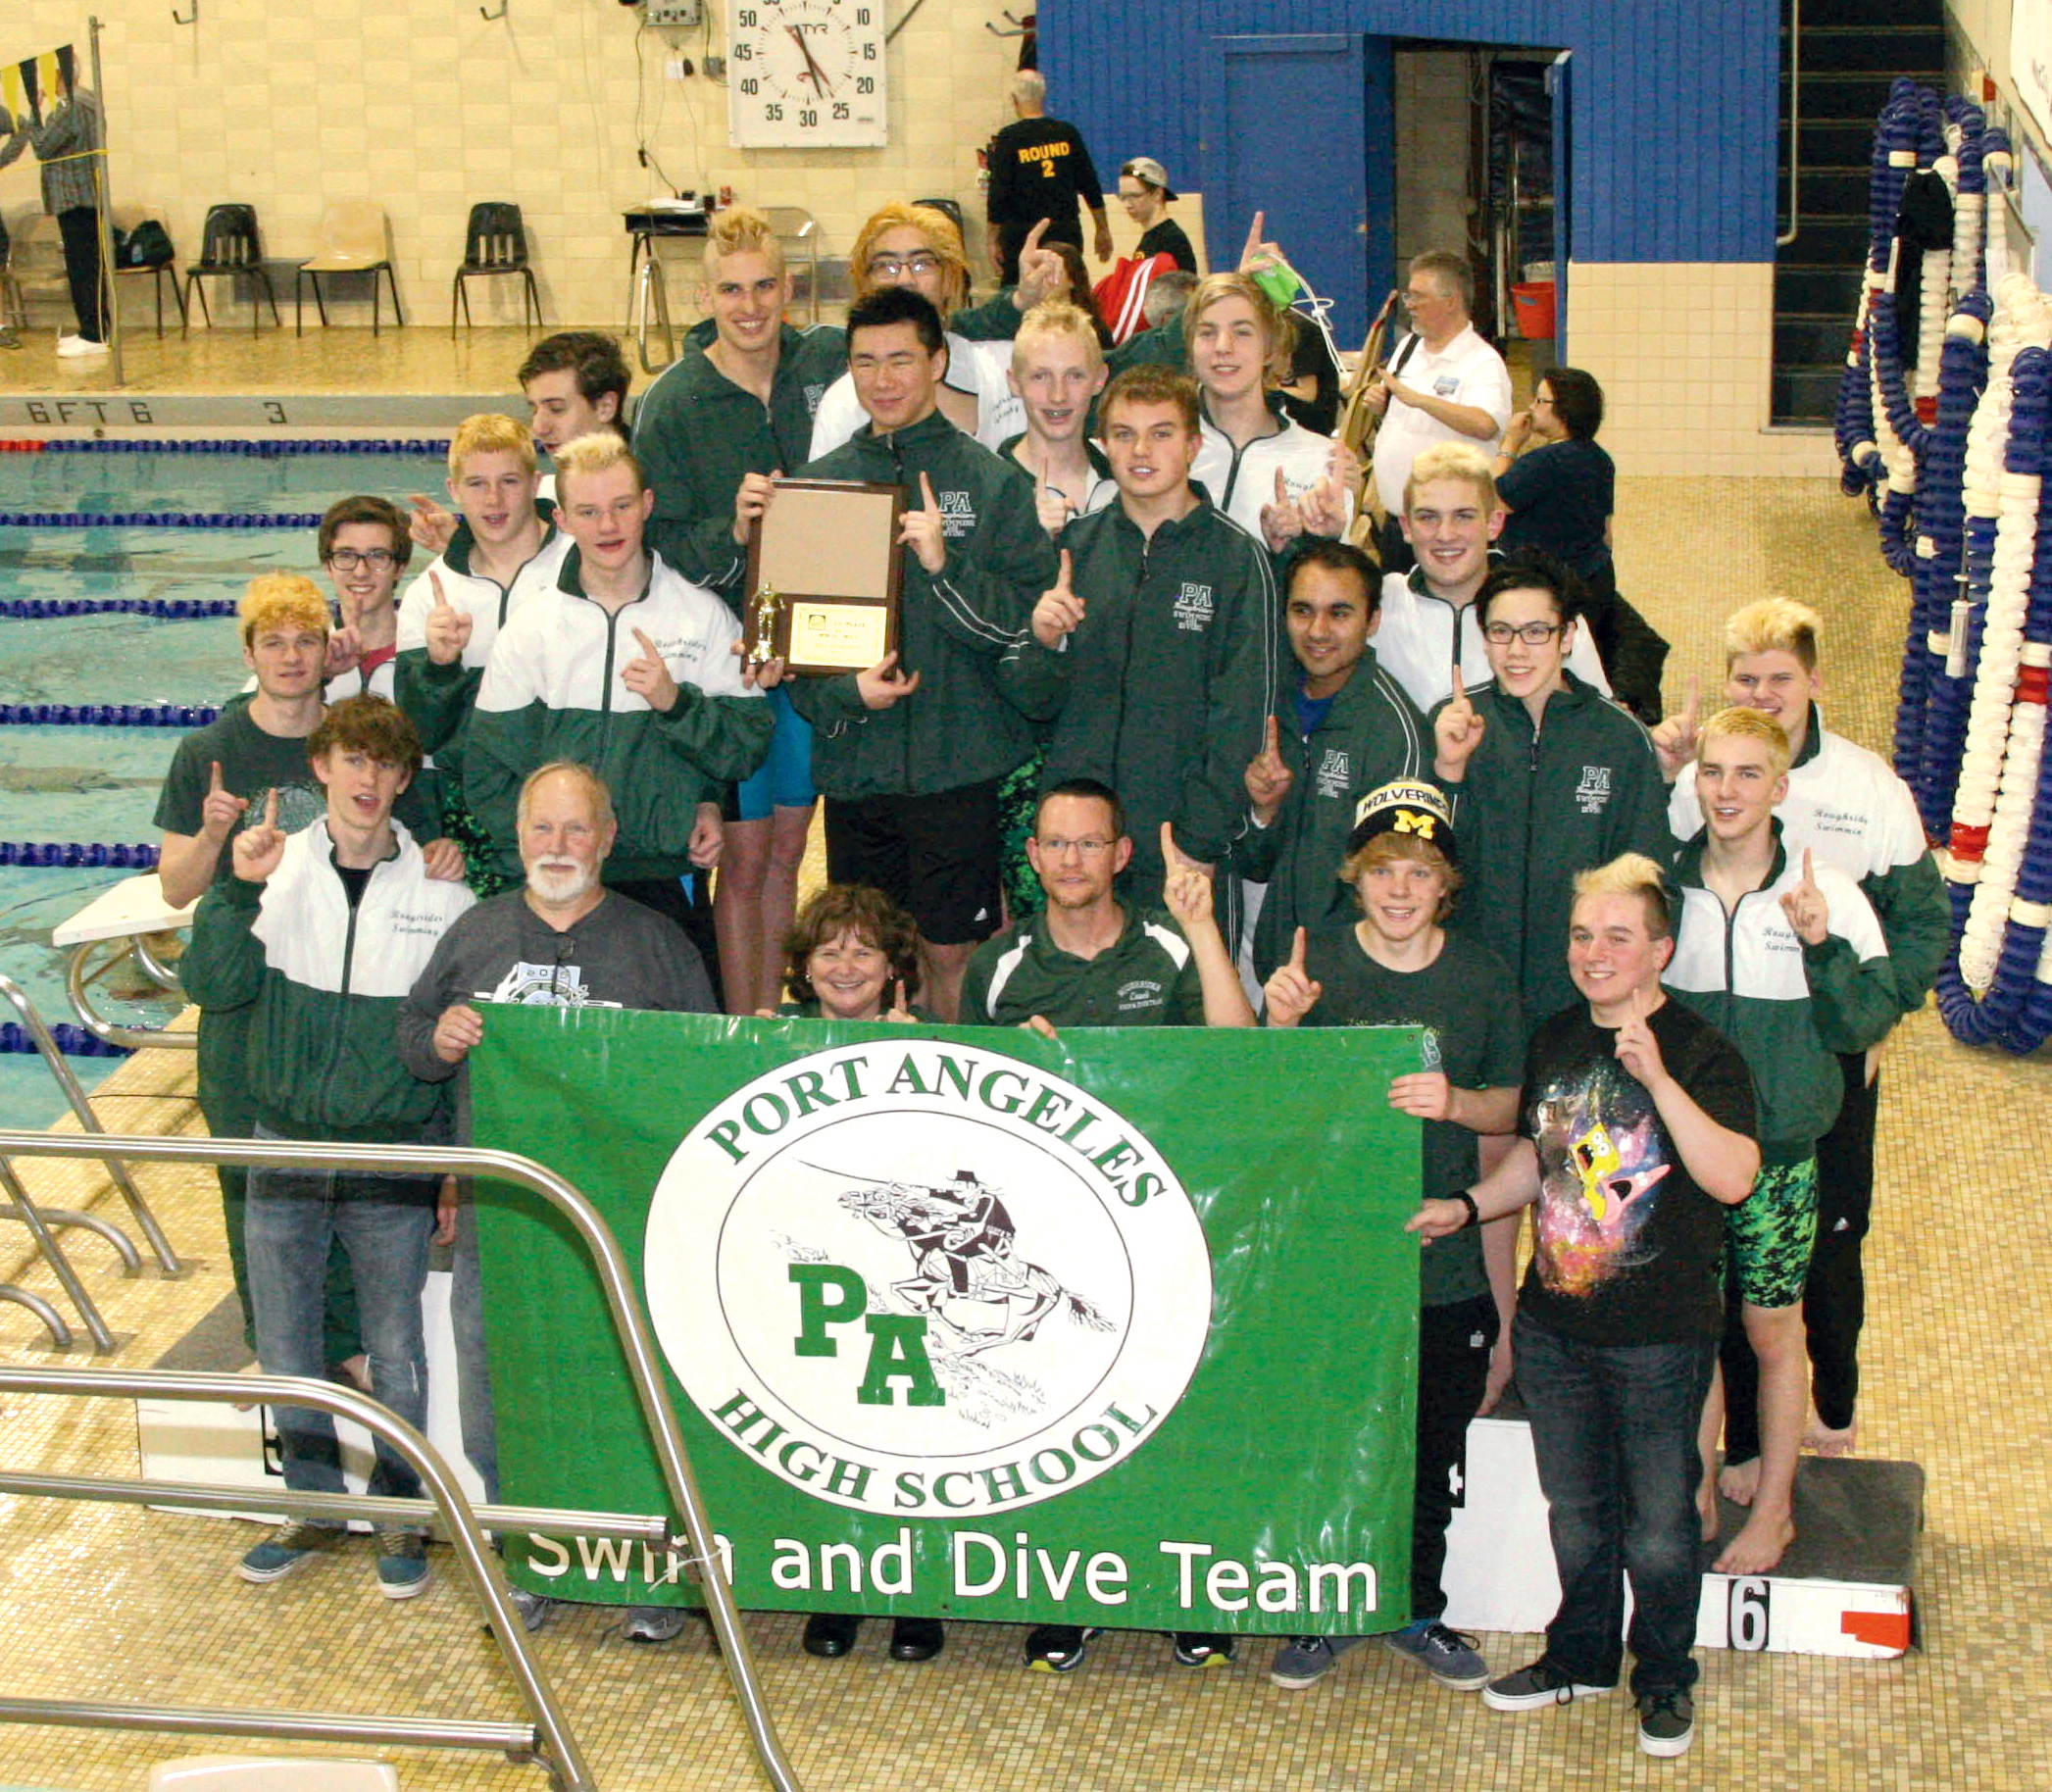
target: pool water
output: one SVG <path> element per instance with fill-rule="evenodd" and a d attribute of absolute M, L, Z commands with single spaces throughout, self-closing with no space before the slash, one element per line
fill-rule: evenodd
<path fill-rule="evenodd" d="M 234 602 L 255 574 L 285 570 L 321 578 L 312 531 L 301 526 L 199 527 L 86 523 L 0 526 L 0 703 L 218 706 L 242 685 L 246 672 L 232 616 L 182 621 L 129 613 L 30 619 L 3 613 L 14 602 Z M 271 517 L 316 514 L 352 492 L 387 496 L 404 510 L 411 493 L 442 491 L 441 455 L 117 453 L 0 454 L 0 513 L 50 513 L 93 519 L 111 516 Z M 172 728 L 0 724 L 0 842 L 154 843 L 157 796 L 181 731 Z M 49 944 L 50 929 L 128 871 L 0 866 L 0 971 L 25 989 L 49 1023 L 75 1020 L 64 991 L 64 956 Z M 63 1096 L 35 1055 L 0 1054 L 0 1126 L 42 1126 L 65 1111 Z M 96 989 L 97 1012 L 129 1024 L 160 1025 L 175 1009 L 139 973 L 125 971 Z M 90 1090 L 120 1060 L 73 1056 L 70 1068 Z M 103 1124 L 120 1126 L 119 1101 L 101 1107 Z"/>

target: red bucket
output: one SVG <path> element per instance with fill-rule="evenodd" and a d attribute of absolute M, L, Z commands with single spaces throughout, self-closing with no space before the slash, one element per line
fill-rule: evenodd
<path fill-rule="evenodd" d="M 1556 314 L 1556 284 L 1552 281 L 1514 283 L 1511 289 L 1520 336 L 1528 339 L 1550 339 L 1555 335 Z"/>

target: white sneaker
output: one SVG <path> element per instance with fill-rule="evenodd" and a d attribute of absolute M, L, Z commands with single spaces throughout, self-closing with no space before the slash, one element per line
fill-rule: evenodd
<path fill-rule="evenodd" d="M 79 358 L 108 353 L 109 349 L 106 343 L 76 335 L 60 336 L 56 351 L 59 358 Z"/>

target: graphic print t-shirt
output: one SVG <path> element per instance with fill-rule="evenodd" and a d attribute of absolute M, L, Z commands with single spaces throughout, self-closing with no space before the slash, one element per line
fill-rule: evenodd
<path fill-rule="evenodd" d="M 1535 1211 L 1535 1248 L 1521 1296 L 1521 1309 L 1552 1331 L 1584 1343 L 1625 1345 L 1713 1339 L 1723 1333 L 1724 1306 L 1718 1270 L 1725 1240 L 1726 1209 L 1697 1185 L 1674 1149 L 1648 1092 L 1616 1059 L 1616 1030 L 1600 1028 L 1580 1004 L 1542 1023 L 1527 1048 L 1521 1132 L 1537 1146 L 1543 1186 Z M 1744 1061 L 1728 1041 L 1679 1003 L 1668 999 L 1648 1020 L 1670 1073 L 1713 1121 L 1748 1137 L 1756 1136 L 1753 1089 Z"/>

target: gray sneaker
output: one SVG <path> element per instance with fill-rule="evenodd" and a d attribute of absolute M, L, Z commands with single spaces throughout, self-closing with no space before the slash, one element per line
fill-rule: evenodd
<path fill-rule="evenodd" d="M 1422 1667 L 1437 1682 L 1455 1690 L 1474 1691 L 1486 1685 L 1490 1677 L 1487 1666 L 1476 1647 L 1477 1639 L 1465 1633 L 1455 1632 L 1436 1620 L 1383 1635 L 1385 1647 Z"/>
<path fill-rule="evenodd" d="M 680 1635 L 686 1626 L 687 1613 L 679 1608 L 628 1608 L 623 1620 L 622 1634 L 628 1641 L 652 1644 L 670 1641 Z"/>
<path fill-rule="evenodd" d="M 521 1619 L 525 1631 L 530 1633 L 537 1631 L 555 1615 L 560 1603 L 554 1598 L 534 1593 L 520 1587 L 508 1587 L 512 1602 Z"/>
<path fill-rule="evenodd" d="M 1305 1636 L 1290 1639 L 1278 1648 L 1272 1663 L 1269 1676 L 1273 1684 L 1287 1690 L 1296 1691 L 1308 1688 L 1329 1671 L 1340 1655 L 1355 1647 L 1362 1639 L 1355 1637 Z"/>
<path fill-rule="evenodd" d="M 1637 1700 L 1639 1745 L 1644 1753 L 1654 1758 L 1673 1759 L 1686 1753 L 1693 1739 L 1693 1706 L 1689 1693 L 1678 1688 L 1645 1692 Z"/>
<path fill-rule="evenodd" d="M 1524 1711 L 1608 1695 L 1615 1687 L 1578 1682 L 1544 1655 L 1539 1660 L 1486 1684 L 1482 1690 L 1482 1703 L 1498 1711 Z"/>
<path fill-rule="evenodd" d="M 272 1537 L 252 1547 L 237 1563 L 235 1572 L 241 1579 L 257 1584 L 271 1584 L 288 1575 L 320 1556 L 338 1547 L 346 1533 L 338 1527 L 295 1520 L 283 1524 Z"/>
<path fill-rule="evenodd" d="M 429 1573 L 424 1539 L 419 1533 L 405 1528 L 382 1528 L 376 1533 L 379 1553 L 376 1568 L 377 1585 L 385 1597 L 394 1601 L 413 1598 L 426 1589 Z"/>

